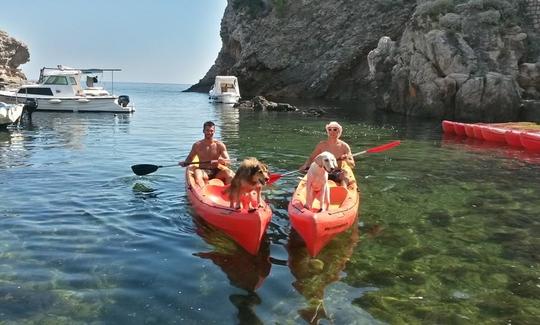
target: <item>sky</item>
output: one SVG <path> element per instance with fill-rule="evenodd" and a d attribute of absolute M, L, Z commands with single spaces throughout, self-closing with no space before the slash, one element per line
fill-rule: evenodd
<path fill-rule="evenodd" d="M 77 68 L 119 68 L 123 71 L 114 74 L 115 81 L 194 84 L 200 80 L 213 64 L 221 48 L 220 23 L 228 0 L 46 0 L 0 0 L 0 29 L 28 46 L 30 54 L 30 61 L 20 67 L 29 80 L 36 80 L 42 67 L 55 67 L 60 64 Z"/>

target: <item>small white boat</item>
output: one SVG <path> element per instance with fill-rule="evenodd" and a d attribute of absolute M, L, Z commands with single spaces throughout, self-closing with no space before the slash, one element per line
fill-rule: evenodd
<path fill-rule="evenodd" d="M 62 111 L 85 112 L 101 112 L 130 113 L 134 111 L 134 105 L 129 103 L 129 97 L 125 95 L 117 96 L 112 95 L 102 87 L 95 85 L 98 82 L 97 75 L 106 72 L 111 72 L 112 78 L 112 86 L 114 90 L 113 73 L 121 69 L 79 69 L 69 68 L 59 65 L 58 68 L 41 68 L 39 80 L 37 84 L 30 84 L 24 85 L 16 89 L 0 91 L 0 101 L 4 101 L 10 103 L 25 103 L 30 100 L 36 102 L 38 111 Z M 81 78 L 86 78 L 86 88 L 81 87 Z"/>
<path fill-rule="evenodd" d="M 233 104 L 237 103 L 240 98 L 240 92 L 237 78 L 234 76 L 215 76 L 215 82 L 213 88 L 209 92 L 209 99 L 214 102 L 218 103 Z"/>
<path fill-rule="evenodd" d="M 0 102 L 0 127 L 4 127 L 8 125 L 16 122 L 21 116 L 23 112 L 24 104 L 7 104 L 3 102 Z"/>

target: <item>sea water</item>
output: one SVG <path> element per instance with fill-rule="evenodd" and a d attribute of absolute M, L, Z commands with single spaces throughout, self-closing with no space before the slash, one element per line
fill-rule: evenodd
<path fill-rule="evenodd" d="M 454 323 L 458 324 L 501 323 L 529 324 L 540 323 L 540 156 L 517 149 L 442 135 L 439 121 L 411 119 L 375 111 L 369 103 L 293 102 L 303 110 L 321 109 L 327 112 L 321 117 L 293 113 L 238 111 L 230 106 L 210 104 L 206 94 L 181 92 L 188 86 L 169 84 L 115 83 L 115 94 L 127 94 L 137 107 L 134 114 L 35 112 L 31 121 L 0 132 L 0 324 L 29 323 L 71 324 L 75 323 L 120 324 L 229 323 L 294 323 L 377 324 Z M 218 230 L 207 225 L 191 210 L 186 194 L 182 167 L 162 168 L 148 176 L 135 176 L 129 166 L 142 163 L 171 165 L 186 157 L 193 142 L 203 137 L 202 124 L 209 119 L 217 122 L 217 137 L 226 143 L 232 158 L 256 157 L 270 165 L 271 173 L 282 173 L 299 168 L 318 141 L 325 138 L 324 124 L 334 119 L 344 126 L 343 139 L 357 152 L 399 139 L 403 144 L 386 152 L 358 157 L 355 172 L 362 193 L 357 225 L 331 241 L 316 258 L 310 258 L 301 239 L 290 227 L 286 208 L 297 181 L 296 177 L 283 178 L 263 192 L 275 212 L 258 256 L 249 255 Z"/>

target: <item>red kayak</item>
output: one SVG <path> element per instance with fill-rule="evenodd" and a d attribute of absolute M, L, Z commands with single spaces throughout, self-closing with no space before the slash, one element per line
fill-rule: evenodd
<path fill-rule="evenodd" d="M 349 188 L 338 186 L 331 180 L 327 181 L 330 188 L 330 208 L 326 211 L 318 212 L 320 203 L 316 200 L 312 209 L 306 209 L 304 205 L 306 201 L 306 186 L 307 176 L 304 176 L 297 187 L 289 204 L 288 209 L 289 216 L 292 226 L 303 239 L 307 247 L 309 253 L 312 257 L 316 256 L 327 243 L 338 234 L 350 228 L 353 224 L 357 217 L 360 200 L 360 196 L 355 181 Z M 349 169 L 349 174 L 354 178 L 353 174 L 349 166 L 343 166 Z"/>
<path fill-rule="evenodd" d="M 505 139 L 508 144 L 515 147 L 523 147 L 522 143 L 521 142 L 521 133 L 523 133 L 519 130 L 507 130 L 505 134 Z"/>
<path fill-rule="evenodd" d="M 521 143 L 526 149 L 537 152 L 540 152 L 540 133 L 533 133 L 521 132 L 520 137 Z"/>
<path fill-rule="evenodd" d="M 505 134 L 507 130 L 502 128 L 485 126 L 481 129 L 482 135 L 484 140 L 494 142 L 506 143 L 506 139 Z"/>
<path fill-rule="evenodd" d="M 230 208 L 230 203 L 228 197 L 223 191 L 227 188 L 219 179 L 213 179 L 207 184 L 201 188 L 195 182 L 193 174 L 194 166 L 190 166 L 186 171 L 186 188 L 189 199 L 195 212 L 203 219 L 210 224 L 220 229 L 251 254 L 256 255 L 259 250 L 261 242 L 271 219 L 272 211 L 269 205 L 265 201 L 262 207 L 250 212 L 246 209 L 239 210 Z"/>

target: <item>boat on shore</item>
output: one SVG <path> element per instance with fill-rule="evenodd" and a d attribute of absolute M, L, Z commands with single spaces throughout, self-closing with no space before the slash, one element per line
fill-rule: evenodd
<path fill-rule="evenodd" d="M 24 104 L 7 104 L 3 102 L 0 102 L 0 128 L 6 127 L 8 125 L 16 122 L 22 115 L 24 108 Z"/>
<path fill-rule="evenodd" d="M 212 88 L 209 92 L 209 99 L 214 102 L 219 103 L 230 104 L 234 104 L 238 102 L 240 98 L 240 92 L 237 77 L 233 76 L 216 76 L 214 84 Z"/>
<path fill-rule="evenodd" d="M 45 67 L 41 69 L 39 79 L 37 84 L 27 84 L 15 89 L 0 91 L 0 101 L 4 101 L 10 103 L 20 103 L 24 104 L 30 101 L 37 103 L 36 110 L 41 111 L 100 112 L 129 113 L 134 112 L 134 105 L 130 103 L 129 96 L 125 95 L 115 96 L 102 87 L 97 85 L 98 79 L 97 75 L 107 72 L 111 72 L 111 76 L 121 69 L 80 69 L 70 68 L 59 65 L 57 68 L 49 68 Z M 81 78 L 85 78 L 86 86 L 83 88 L 81 84 Z M 112 80 L 112 87 L 114 91 L 114 81 Z"/>
<path fill-rule="evenodd" d="M 221 180 L 215 179 L 210 180 L 205 186 L 201 187 L 196 184 L 194 177 L 194 171 L 197 167 L 192 165 L 186 169 L 186 189 L 189 200 L 195 212 L 204 220 L 211 225 L 221 230 L 252 255 L 257 255 L 268 226 L 272 215 L 272 211 L 269 205 L 265 201 L 262 206 L 251 212 L 246 209 L 236 209 L 230 208 L 230 202 L 225 190 L 228 186 L 225 186 Z"/>
<path fill-rule="evenodd" d="M 354 223 L 357 217 L 360 201 L 360 197 L 354 175 L 351 169 L 348 165 L 344 164 L 343 169 L 348 169 L 348 174 L 351 178 L 349 187 L 340 186 L 331 180 L 326 180 L 330 189 L 330 206 L 327 211 L 319 212 L 320 208 L 320 203 L 316 199 L 311 210 L 304 207 L 306 200 L 306 193 L 307 175 L 302 178 L 299 183 L 288 206 L 288 210 L 290 221 L 292 226 L 303 239 L 310 255 L 314 257 L 324 248 L 327 243 L 340 233 L 350 228 Z"/>

